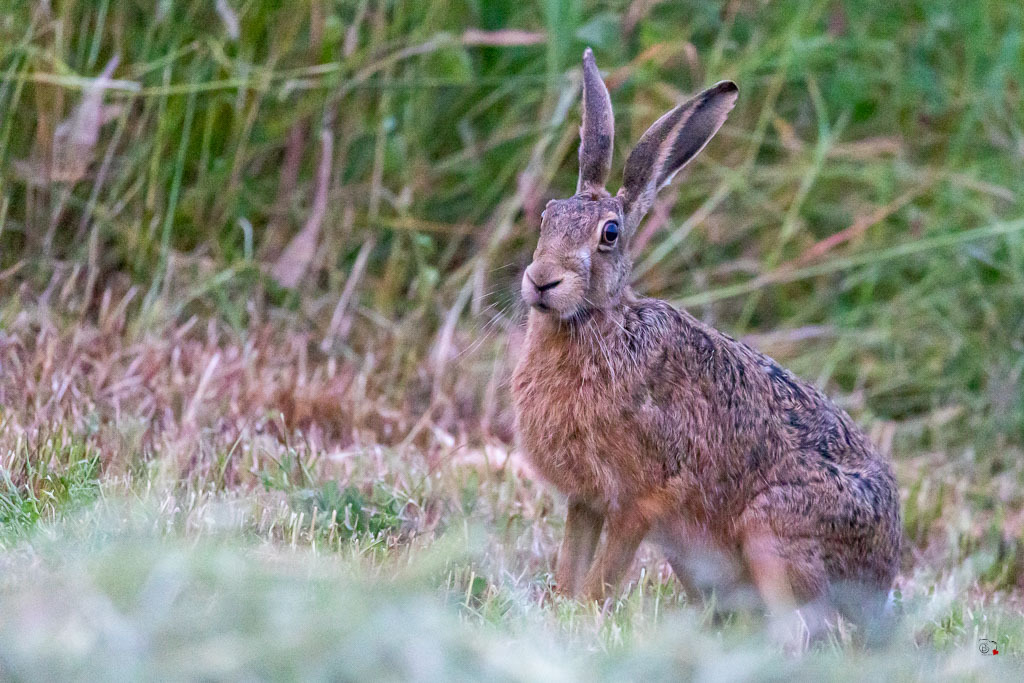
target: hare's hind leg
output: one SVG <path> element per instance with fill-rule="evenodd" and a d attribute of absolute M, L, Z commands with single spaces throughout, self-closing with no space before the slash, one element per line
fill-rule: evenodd
<path fill-rule="evenodd" d="M 569 596 L 575 596 L 580 589 L 594 556 L 604 521 L 604 514 L 577 499 L 570 499 L 563 540 L 559 551 L 556 565 L 555 580 L 558 591 Z"/>
<path fill-rule="evenodd" d="M 886 645 L 891 640 L 896 626 L 897 616 L 894 605 L 889 604 L 889 591 L 871 581 L 856 581 L 846 580 L 832 583 L 830 593 L 832 601 L 842 616 L 857 627 L 856 641 L 868 647 L 877 647 Z"/>
<path fill-rule="evenodd" d="M 772 531 L 774 525 L 766 524 L 763 519 L 745 525 L 741 540 L 741 548 L 752 579 L 771 617 L 785 625 L 779 635 L 788 649 L 803 650 L 810 644 L 827 636 L 837 616 L 828 596 L 828 579 L 818 544 L 814 539 L 797 535 L 793 538 L 781 538 Z"/>
<path fill-rule="evenodd" d="M 687 516 L 669 517 L 655 526 L 650 538 L 661 550 L 681 585 L 689 601 L 696 604 L 713 602 L 716 612 L 723 616 L 730 611 L 738 609 L 748 609 L 760 604 L 736 553 L 721 546 L 703 526 L 691 522 Z"/>

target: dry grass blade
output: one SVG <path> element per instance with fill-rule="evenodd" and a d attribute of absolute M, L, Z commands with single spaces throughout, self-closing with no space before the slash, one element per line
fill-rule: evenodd
<path fill-rule="evenodd" d="M 869 264 L 875 264 L 913 254 L 926 252 L 976 240 L 1013 234 L 1024 231 L 1024 219 L 974 228 L 960 232 L 949 233 L 911 241 L 876 252 L 864 253 L 823 263 L 797 268 L 787 265 L 771 271 L 743 283 L 714 289 L 677 300 L 676 304 L 682 306 L 696 306 L 757 291 L 771 285 L 795 281 L 829 274 Z"/>
<path fill-rule="evenodd" d="M 326 353 L 336 343 L 344 341 L 352 325 L 351 316 L 347 313 L 364 272 L 370 255 L 375 247 L 376 241 L 371 238 L 364 242 L 358 253 L 352 269 L 347 277 L 344 288 L 334 309 L 327 331 L 320 345 L 321 350 Z"/>
<path fill-rule="evenodd" d="M 238 16 L 227 0 L 216 0 L 215 6 L 216 10 L 222 21 L 227 35 L 233 40 L 238 40 L 240 36 L 240 25 Z"/>
<path fill-rule="evenodd" d="M 488 31 L 477 29 L 467 29 L 462 36 L 462 41 L 464 45 L 501 47 L 520 46 L 543 44 L 547 39 L 545 33 L 511 29 Z"/>
<path fill-rule="evenodd" d="M 801 266 L 820 258 L 836 247 L 857 238 L 862 235 L 871 227 L 880 223 L 928 190 L 928 186 L 924 185 L 905 192 L 888 204 L 877 208 L 870 213 L 860 217 L 847 228 L 838 232 L 806 249 L 794 262 L 783 266 Z"/>
<path fill-rule="evenodd" d="M 333 134 L 325 128 L 320 134 L 320 158 L 317 173 L 314 198 L 309 217 L 302 230 L 294 237 L 274 264 L 271 274 L 282 286 L 289 288 L 297 287 L 307 272 L 316 252 L 316 248 L 323 222 L 327 209 L 331 172 L 333 160 Z"/>
<path fill-rule="evenodd" d="M 104 105 L 104 93 L 115 85 L 111 77 L 120 60 L 116 54 L 109 61 L 99 76 L 84 82 L 82 98 L 69 117 L 55 127 L 51 144 L 52 156 L 49 160 L 39 159 L 15 162 L 15 166 L 26 181 L 36 185 L 45 185 L 52 182 L 75 183 L 84 177 L 93 159 L 101 128 L 110 121 L 118 117 L 122 110 L 121 105 Z"/>

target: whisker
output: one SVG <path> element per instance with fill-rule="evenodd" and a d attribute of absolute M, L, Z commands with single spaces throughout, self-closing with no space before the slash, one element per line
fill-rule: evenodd
<path fill-rule="evenodd" d="M 480 337 L 475 341 L 456 355 L 456 359 L 469 355 L 491 338 L 497 328 L 499 323 L 511 305 L 506 305 L 487 321 L 480 329 Z M 491 305 L 493 308 L 496 304 Z"/>
<path fill-rule="evenodd" d="M 616 375 L 611 356 L 613 354 L 605 342 L 603 334 L 597 328 L 593 313 L 587 319 L 585 325 L 587 332 L 592 335 L 611 375 L 612 382 L 616 382 Z M 598 307 L 589 298 L 584 295 L 583 299 L 591 308 L 596 310 Z"/>
<path fill-rule="evenodd" d="M 608 368 L 613 384 L 616 380 L 616 374 L 611 357 L 611 353 L 607 347 L 603 338 L 603 336 L 593 323 L 593 319 L 591 319 L 589 323 L 593 330 L 599 346 Z"/>
<path fill-rule="evenodd" d="M 481 317 L 487 314 L 491 310 L 500 305 L 501 305 L 499 301 L 495 301 L 490 304 L 485 308 L 480 311 L 475 317 Z"/>
<path fill-rule="evenodd" d="M 472 302 L 475 303 L 494 295 L 504 290 L 506 288 L 503 286 L 497 286 L 492 289 L 483 293 L 472 299 Z"/>

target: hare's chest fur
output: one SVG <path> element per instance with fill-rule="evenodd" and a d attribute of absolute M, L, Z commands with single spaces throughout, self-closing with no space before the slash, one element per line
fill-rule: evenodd
<path fill-rule="evenodd" d="M 609 364 L 606 354 L 588 349 L 535 340 L 529 343 L 514 373 L 512 385 L 519 445 L 542 476 L 567 495 L 585 495 L 614 505 L 619 498 L 640 486 L 644 468 L 638 461 L 643 450 L 645 424 L 638 414 L 622 410 L 627 403 L 633 380 L 626 371 Z"/>

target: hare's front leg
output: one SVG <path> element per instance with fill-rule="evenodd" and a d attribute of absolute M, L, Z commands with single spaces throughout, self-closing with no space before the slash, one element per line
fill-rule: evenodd
<path fill-rule="evenodd" d="M 565 595 L 572 597 L 578 593 L 595 554 L 604 521 L 604 514 L 578 499 L 570 498 L 563 541 L 557 559 L 555 578 L 558 591 Z"/>
<path fill-rule="evenodd" d="M 635 555 L 638 547 L 650 528 L 649 522 L 636 510 L 618 510 L 608 514 L 606 541 L 594 564 L 587 575 L 584 585 L 583 592 L 588 599 L 601 600 L 610 595 L 619 584 Z"/>

